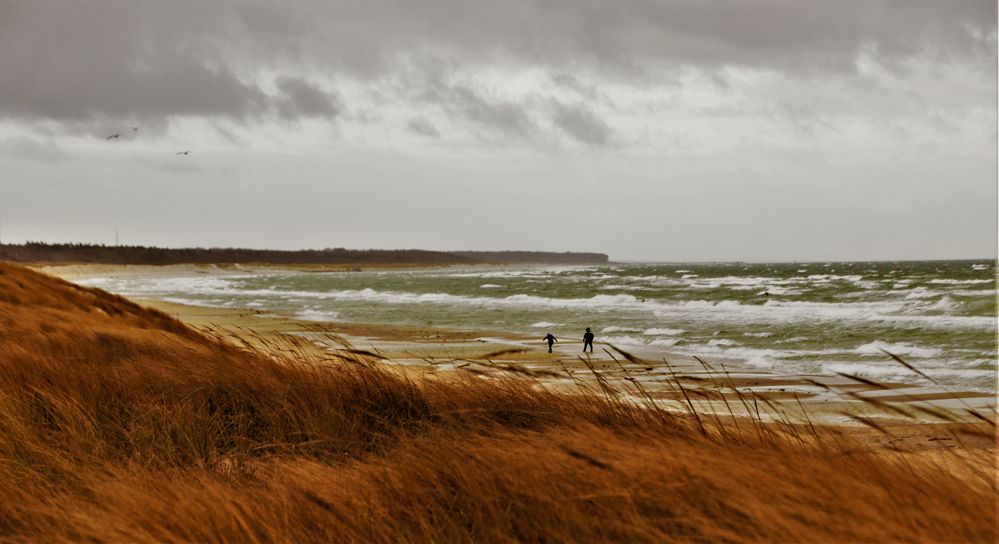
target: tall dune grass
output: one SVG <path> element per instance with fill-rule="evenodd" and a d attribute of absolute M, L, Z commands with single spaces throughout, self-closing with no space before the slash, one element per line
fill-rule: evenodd
<path fill-rule="evenodd" d="M 11 541 L 249 542 L 362 541 L 995 541 L 995 472 L 955 475 L 936 463 L 870 450 L 846 437 L 787 422 L 771 424 L 752 418 L 729 420 L 704 414 L 667 412 L 653 401 L 626 401 L 609 389 L 574 395 L 549 392 L 530 376 L 513 371 L 482 377 L 468 371 L 451 380 L 411 380 L 373 363 L 377 354 L 343 352 L 338 358 L 319 358 L 290 344 L 281 360 L 197 333 L 166 316 L 98 290 L 83 288 L 0 262 L 0 539 Z M 982 421 L 975 432 L 993 432 Z M 643 398 L 638 383 L 631 398 Z"/>

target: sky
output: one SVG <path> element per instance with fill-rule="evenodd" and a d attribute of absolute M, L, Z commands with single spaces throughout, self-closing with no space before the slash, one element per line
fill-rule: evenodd
<path fill-rule="evenodd" d="M 618 261 L 770 261 L 995 258 L 997 245 L 997 3 L 977 0 L 487 1 L 16 1 L 0 0 L 0 236 L 5 244 L 27 241 L 115 243 L 176 247 L 502 249 L 605 252 Z"/>

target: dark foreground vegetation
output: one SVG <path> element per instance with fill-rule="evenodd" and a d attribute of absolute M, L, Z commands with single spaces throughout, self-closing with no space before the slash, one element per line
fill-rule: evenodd
<path fill-rule="evenodd" d="M 84 288 L 0 262 L 0 539 L 12 541 L 384 542 L 591 541 L 851 541 L 995 542 L 995 472 L 956 474 L 924 459 L 872 451 L 846 437 L 746 419 L 737 427 L 691 413 L 669 413 L 650 403 L 628 403 L 613 394 L 556 394 L 525 378 L 487 379 L 471 374 L 415 381 L 386 371 L 361 352 L 326 359 L 290 345 L 287 357 L 277 360 L 200 334 L 164 315 L 95 289 Z"/>
<path fill-rule="evenodd" d="M 6 244 L 0 247 L 0 259 L 21 262 L 63 262 L 142 265 L 261 263 L 272 264 L 356 265 L 393 264 L 434 265 L 509 264 L 598 264 L 608 262 L 608 255 L 596 253 L 562 253 L 517 251 L 487 252 L 473 251 L 447 252 L 420 250 L 358 250 L 339 248 L 288 251 L 233 248 L 164 248 L 140 246 L 112 246 L 89 244 L 53 244 L 30 242 L 23 244 Z"/>

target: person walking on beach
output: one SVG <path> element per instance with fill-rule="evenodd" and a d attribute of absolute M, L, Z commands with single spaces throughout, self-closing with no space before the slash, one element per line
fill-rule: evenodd
<path fill-rule="evenodd" d="M 554 342 L 557 342 L 557 338 L 555 337 L 550 333 L 549 333 L 544 337 L 543 341 L 547 341 L 548 345 L 548 352 L 552 354 L 552 347 Z"/>
<path fill-rule="evenodd" d="M 588 345 L 591 352 L 593 352 L 593 345 L 592 343 L 595 336 L 591 331 L 591 330 L 588 326 L 583 336 L 584 345 L 583 350 L 584 354 Z"/>

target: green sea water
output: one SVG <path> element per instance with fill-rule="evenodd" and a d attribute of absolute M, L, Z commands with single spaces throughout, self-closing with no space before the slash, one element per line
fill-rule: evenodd
<path fill-rule="evenodd" d="M 83 282 L 126 295 L 211 306 L 259 308 L 315 320 L 407 324 L 517 332 L 541 337 L 549 331 L 561 338 L 577 339 L 590 326 L 598 339 L 649 355 L 696 354 L 708 359 L 737 360 L 748 366 L 776 372 L 820 374 L 843 372 L 884 380 L 921 381 L 885 355 L 882 349 L 901 356 L 941 383 L 966 389 L 996 392 L 997 328 L 996 261 L 957 261 L 749 264 L 745 263 L 685 264 L 618 264 L 588 267 L 453 268 L 424 270 L 321 273 L 288 272 L 195 274 L 93 278 Z"/>

